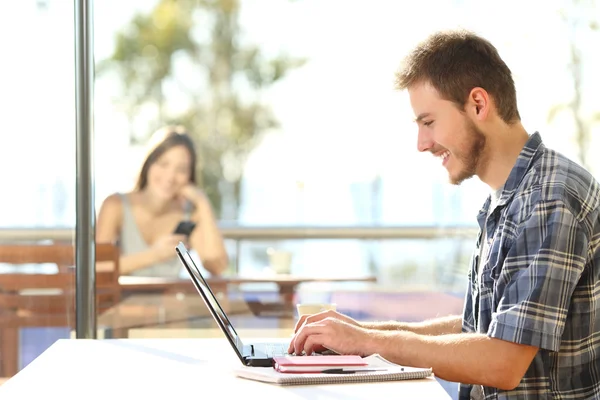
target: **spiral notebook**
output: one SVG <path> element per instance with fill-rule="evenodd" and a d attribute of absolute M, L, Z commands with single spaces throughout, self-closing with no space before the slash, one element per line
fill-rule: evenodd
<path fill-rule="evenodd" d="M 394 381 L 412 379 L 420 379 L 428 377 L 433 374 L 431 368 L 420 368 L 401 366 L 390 362 L 377 354 L 363 358 L 368 364 L 362 367 L 354 367 L 345 369 L 340 373 L 285 373 L 279 372 L 273 368 L 267 367 L 260 368 L 243 366 L 235 369 L 235 373 L 238 377 L 248 379 L 280 385 L 306 385 L 325 384 L 367 382 L 371 382 Z"/>

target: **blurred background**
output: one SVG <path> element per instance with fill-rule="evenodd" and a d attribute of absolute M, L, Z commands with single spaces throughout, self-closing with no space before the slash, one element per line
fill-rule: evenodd
<path fill-rule="evenodd" d="M 419 319 L 461 311 L 468 264 L 475 239 L 477 213 L 489 191 L 475 178 L 457 187 L 447 184 L 447 173 L 433 157 L 416 151 L 416 127 L 406 93 L 393 90 L 394 74 L 406 52 L 434 30 L 463 27 L 475 31 L 494 43 L 514 74 L 522 123 L 530 132 L 539 131 L 547 146 L 558 150 L 598 174 L 600 107 L 593 99 L 599 87 L 600 8 L 595 0 L 572 0 L 483 2 L 470 0 L 424 0 L 414 3 L 382 1 L 252 0 L 103 0 L 94 4 L 95 81 L 94 96 L 95 210 L 109 194 L 132 190 L 150 133 L 166 124 L 183 123 L 193 135 L 199 152 L 198 172 L 202 186 L 213 204 L 229 250 L 231 276 L 264 276 L 274 272 L 273 254 L 283 254 L 291 275 L 305 277 L 374 277 L 376 282 L 306 282 L 296 287 L 295 299 L 337 300 L 339 309 L 359 318 Z M 0 47 L 4 56 L 0 68 L 0 163 L 2 191 L 0 222 L 3 243 L 44 238 L 43 231 L 71 239 L 76 218 L 75 195 L 74 9 L 72 0 L 25 0 L 0 3 Z M 70 327 L 19 327 L 19 369 L 26 365 L 55 340 L 73 333 Z M 251 301 L 277 294 L 277 284 L 266 282 L 236 285 L 227 296 Z M 210 318 L 183 318 L 184 322 L 152 324 L 171 336 L 189 335 L 190 330 L 214 328 Z M 260 322 L 247 322 L 247 328 L 281 327 L 279 319 L 265 318 Z M 3 263 L 0 272 L 14 272 L 14 264 Z M 43 266 L 45 273 L 52 273 L 54 266 Z M 274 228 L 280 229 L 270 236 L 265 231 Z"/>

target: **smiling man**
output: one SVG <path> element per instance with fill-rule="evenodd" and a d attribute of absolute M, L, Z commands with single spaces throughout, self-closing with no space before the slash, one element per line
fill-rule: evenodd
<path fill-rule="evenodd" d="M 397 77 L 397 89 L 408 90 L 418 129 L 417 150 L 439 157 L 451 183 L 456 184 L 475 176 L 489 186 L 491 194 L 477 216 L 480 232 L 469 269 L 469 283 L 462 316 L 449 316 L 419 323 L 385 322 L 360 322 L 334 311 L 300 317 L 289 350 L 298 353 L 330 349 L 343 354 L 379 354 L 399 364 L 433 368 L 434 373 L 443 379 L 460 382 L 460 399 L 599 399 L 600 392 L 600 187 L 591 174 L 559 153 L 545 147 L 539 133 L 529 134 L 521 125 L 512 73 L 490 42 L 470 32 L 452 31 L 433 34 L 409 54 Z"/>

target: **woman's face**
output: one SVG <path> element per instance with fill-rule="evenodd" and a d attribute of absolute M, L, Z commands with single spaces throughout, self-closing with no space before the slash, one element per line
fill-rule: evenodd
<path fill-rule="evenodd" d="M 178 145 L 169 149 L 158 158 L 148 169 L 147 188 L 153 195 L 165 200 L 171 199 L 179 193 L 180 189 L 187 185 L 190 181 L 191 163 L 191 156 L 187 148 L 182 145 Z"/>

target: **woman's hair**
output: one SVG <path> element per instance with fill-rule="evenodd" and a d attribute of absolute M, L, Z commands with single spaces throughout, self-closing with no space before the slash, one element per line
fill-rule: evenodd
<path fill-rule="evenodd" d="M 194 144 L 191 138 L 183 126 L 167 126 L 160 129 L 153 134 L 150 140 L 149 150 L 146 157 L 139 174 L 135 189 L 142 190 L 147 186 L 148 178 L 148 172 L 151 166 L 166 152 L 170 149 L 177 146 L 183 146 L 188 150 L 191 159 L 190 170 L 190 182 L 196 185 L 196 174 L 195 169 L 197 158 Z"/>

